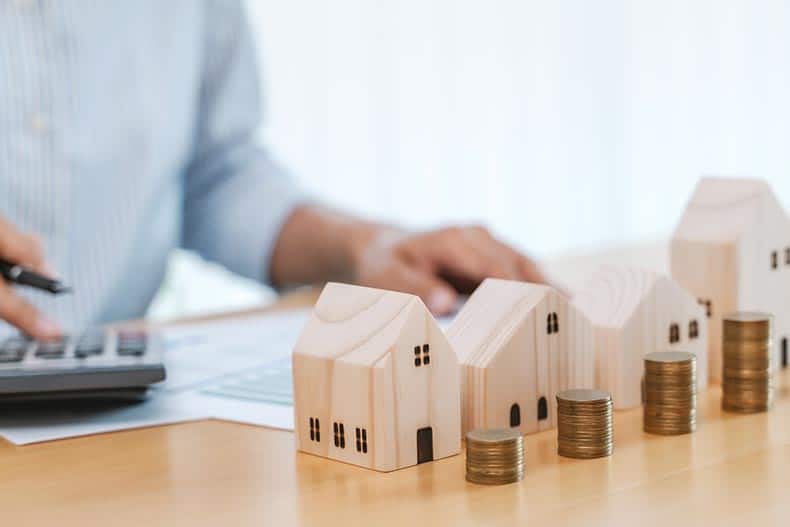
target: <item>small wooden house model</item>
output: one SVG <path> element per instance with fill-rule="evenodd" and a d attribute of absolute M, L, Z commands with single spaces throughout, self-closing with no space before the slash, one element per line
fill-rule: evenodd
<path fill-rule="evenodd" d="M 619 409 L 639 406 L 642 400 L 643 356 L 654 351 L 684 351 L 694 353 L 697 358 L 697 390 L 706 388 L 708 377 L 707 354 L 707 322 L 704 309 L 690 293 L 668 277 L 643 269 L 608 266 L 599 269 L 582 289 L 575 295 L 572 303 L 588 316 L 593 326 L 595 362 L 595 387 L 612 393 L 614 406 Z"/>
<path fill-rule="evenodd" d="M 732 311 L 764 311 L 774 315 L 774 342 L 775 364 L 788 367 L 788 339 L 790 332 L 790 219 L 768 184 L 760 180 L 719 178 L 704 178 L 699 182 L 674 234 L 671 246 L 671 276 L 697 297 L 706 310 L 709 321 L 709 354 L 712 379 L 721 380 L 722 317 Z"/>
<path fill-rule="evenodd" d="M 457 454 L 460 450 L 460 412 L 459 369 L 457 359 L 442 331 L 419 298 L 412 295 L 349 285 L 331 283 L 326 285 L 293 351 L 295 431 L 298 450 L 381 471 L 389 471 Z"/>
<path fill-rule="evenodd" d="M 548 286 L 488 278 L 475 290 L 446 332 L 461 364 L 462 427 L 465 432 L 477 428 L 517 428 L 525 434 L 556 426 L 556 393 L 568 388 L 591 388 L 593 379 L 592 330 L 589 321 L 560 294 Z"/>

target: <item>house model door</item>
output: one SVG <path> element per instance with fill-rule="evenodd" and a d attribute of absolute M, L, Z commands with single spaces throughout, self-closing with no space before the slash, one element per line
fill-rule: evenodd
<path fill-rule="evenodd" d="M 417 430 L 417 464 L 433 461 L 434 457 L 433 450 L 433 438 L 432 427 L 425 427 Z"/>

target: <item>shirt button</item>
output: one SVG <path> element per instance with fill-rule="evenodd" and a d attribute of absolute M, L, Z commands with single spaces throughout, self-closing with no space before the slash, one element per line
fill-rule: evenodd
<path fill-rule="evenodd" d="M 35 113 L 30 119 L 30 125 L 32 129 L 36 132 L 40 134 L 46 133 L 49 129 L 49 121 L 46 116 L 40 113 Z"/>

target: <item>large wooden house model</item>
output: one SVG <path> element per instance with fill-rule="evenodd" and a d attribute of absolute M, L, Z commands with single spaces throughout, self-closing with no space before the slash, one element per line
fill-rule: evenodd
<path fill-rule="evenodd" d="M 460 407 L 459 368 L 457 359 L 441 329 L 418 297 L 407 294 L 334 283 L 326 285 L 293 351 L 295 429 L 297 448 L 301 451 L 381 471 L 389 471 L 457 454 L 460 450 Z"/>
<path fill-rule="evenodd" d="M 462 425 L 464 431 L 480 428 L 517 428 L 524 434 L 556 426 L 556 393 L 571 388 L 591 388 L 593 383 L 592 330 L 589 321 L 560 294 L 548 286 L 488 278 L 478 287 L 447 330 L 447 336 L 461 363 Z"/>
<path fill-rule="evenodd" d="M 706 310 L 709 320 L 709 353 L 712 379 L 721 380 L 722 317 L 730 312 L 759 310 L 774 314 L 774 349 L 776 364 L 787 368 L 788 360 L 788 339 L 790 332 L 790 219 L 768 184 L 760 180 L 721 178 L 703 178 L 699 183 L 675 231 L 671 245 L 671 276 L 697 297 Z"/>
<path fill-rule="evenodd" d="M 599 269 L 574 297 L 573 304 L 588 316 L 593 326 L 595 362 L 595 387 L 612 393 L 614 406 L 619 409 L 639 406 L 642 401 L 643 356 L 654 351 L 684 351 L 696 354 L 697 386 L 699 391 L 706 387 L 708 379 L 707 352 L 707 322 L 704 309 L 698 303 L 696 298 L 668 277 L 643 269 L 614 266 L 606 266 Z"/>

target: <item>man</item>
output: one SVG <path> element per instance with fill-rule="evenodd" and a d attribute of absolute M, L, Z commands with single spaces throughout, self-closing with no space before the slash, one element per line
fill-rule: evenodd
<path fill-rule="evenodd" d="M 179 246 L 194 250 L 236 272 L 278 286 L 336 280 L 418 293 L 436 314 L 446 313 L 456 302 L 456 285 L 474 285 L 487 276 L 536 281 L 542 278 L 533 263 L 480 228 L 453 228 L 424 233 L 413 233 L 336 213 L 306 200 L 283 171 L 253 140 L 261 119 L 253 44 L 240 0 L 168 0 L 102 1 L 2 0 L 0 8 L 0 257 L 48 273 L 58 272 L 75 287 L 73 296 L 55 299 L 0 283 L 0 318 L 35 338 L 49 338 L 69 328 L 141 316 L 160 284 L 169 251 Z"/>

